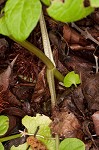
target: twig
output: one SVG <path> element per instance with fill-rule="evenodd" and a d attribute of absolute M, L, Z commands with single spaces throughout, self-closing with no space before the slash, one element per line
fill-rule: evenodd
<path fill-rule="evenodd" d="M 78 27 L 75 23 L 72 23 L 72 27 L 73 27 L 79 31 L 86 39 L 89 39 L 98 45 L 99 45 L 99 41 L 98 41 L 89 33 L 87 29 L 84 31 Z M 98 58 L 94 53 L 93 55 L 95 59 L 96 67 L 96 73 L 98 73 Z"/>
<path fill-rule="evenodd" d="M 87 29 L 84 31 L 78 27 L 75 23 L 72 23 L 72 27 L 73 27 L 79 31 L 86 39 L 89 39 L 98 45 L 99 45 L 99 41 L 98 41 L 89 33 Z"/>
<path fill-rule="evenodd" d="M 98 73 L 98 68 L 99 70 L 98 65 L 98 58 L 94 53 L 93 55 L 95 59 L 96 67 L 96 73 Z"/>

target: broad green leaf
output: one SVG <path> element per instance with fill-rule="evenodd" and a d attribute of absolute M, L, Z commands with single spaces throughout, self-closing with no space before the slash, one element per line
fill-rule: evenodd
<path fill-rule="evenodd" d="M 26 150 L 28 148 L 28 144 L 27 143 L 23 143 L 25 144 L 22 144 L 17 147 L 14 146 L 14 144 L 11 148 L 11 150 Z M 32 150 L 30 147 L 28 150 Z M 1 149 L 0 148 L 0 150 L 1 150 Z"/>
<path fill-rule="evenodd" d="M 47 11 L 49 15 L 50 16 L 55 19 L 62 22 L 73 22 L 81 19 L 85 17 L 90 14 L 90 13 L 94 11 L 94 8 L 90 7 L 84 7 L 84 0 L 66 0 L 63 2 L 60 0 L 54 0 L 50 6 L 47 10 Z"/>
<path fill-rule="evenodd" d="M 68 138 L 66 139 L 65 139 L 61 142 L 59 146 L 59 150 L 85 150 L 85 144 L 80 140 L 76 138 Z"/>
<path fill-rule="evenodd" d="M 7 116 L 1 115 L 0 118 L 0 136 L 4 135 L 7 131 L 9 127 L 9 118 Z"/>
<path fill-rule="evenodd" d="M 55 150 L 55 142 L 52 138 L 49 125 L 52 121 L 51 122 L 50 118 L 44 115 L 37 114 L 36 117 L 25 116 L 22 120 L 22 124 L 27 128 L 28 132 L 29 133 L 30 133 L 34 134 L 38 126 L 40 127 L 39 131 L 38 131 L 37 135 L 41 135 L 36 137 L 45 144 L 49 150 Z M 43 137 L 45 138 L 42 138 Z"/>
<path fill-rule="evenodd" d="M 7 28 L 7 26 L 5 22 L 5 18 L 3 17 L 1 18 L 0 19 L 0 34 L 7 35 L 5 36 L 10 36 L 10 34 Z"/>
<path fill-rule="evenodd" d="M 4 147 L 0 141 L 0 150 L 4 150 Z"/>
<path fill-rule="evenodd" d="M 99 7 L 99 0 L 90 0 L 90 5 L 93 7 Z"/>
<path fill-rule="evenodd" d="M 51 0 L 41 0 L 45 5 L 49 6 L 51 2 Z"/>
<path fill-rule="evenodd" d="M 41 12 L 41 4 L 39 0 L 8 0 L 6 3 L 4 10 L 5 16 L 4 14 L 6 24 L 9 32 L 10 32 L 11 36 L 15 38 L 16 40 L 20 41 L 24 41 L 29 35 L 34 28 L 36 26 L 40 16 Z"/>
<path fill-rule="evenodd" d="M 73 71 L 70 72 L 64 77 L 64 81 L 63 82 L 65 87 L 69 87 L 73 84 L 76 86 L 78 86 L 76 85 L 81 83 L 80 78 L 78 74 L 74 74 L 76 73 Z"/>

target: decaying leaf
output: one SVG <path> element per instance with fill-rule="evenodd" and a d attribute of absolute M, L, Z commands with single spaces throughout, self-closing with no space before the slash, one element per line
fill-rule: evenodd
<path fill-rule="evenodd" d="M 96 111 L 92 116 L 93 121 L 95 129 L 96 135 L 99 135 L 99 111 Z"/>
<path fill-rule="evenodd" d="M 16 56 L 13 61 L 12 61 L 8 67 L 4 72 L 0 74 L 0 91 L 2 92 L 6 91 L 9 85 L 9 81 L 12 70 L 13 67 L 16 60 L 18 56 Z"/>
<path fill-rule="evenodd" d="M 88 104 L 88 108 L 91 110 L 99 110 L 99 73 L 98 73 L 94 75 L 89 78 L 87 78 L 83 85 L 83 93 L 86 100 Z"/>
<path fill-rule="evenodd" d="M 57 134 L 61 137 L 66 137 L 64 138 L 70 137 L 74 137 L 81 138 L 82 136 L 81 127 L 78 120 L 74 114 L 68 110 L 69 111 L 60 111 L 62 112 L 58 111 L 60 112 L 57 111 L 55 114 L 54 120 L 51 124 L 51 129 L 53 134 Z"/>
<path fill-rule="evenodd" d="M 66 41 L 71 44 L 75 44 L 76 43 L 77 44 L 78 43 L 84 46 L 87 44 L 86 38 L 85 40 L 82 35 L 77 32 L 72 28 L 67 25 L 64 25 L 63 30 L 63 36 Z"/>
<path fill-rule="evenodd" d="M 31 104 L 35 103 L 33 102 L 38 102 L 38 103 L 42 101 L 42 99 L 43 101 L 45 96 L 47 100 L 48 96 L 49 98 L 49 92 L 47 87 L 48 87 L 46 83 L 45 74 L 45 66 L 41 71 L 38 76 L 38 80 L 37 80 L 34 92 L 32 97 Z"/>
<path fill-rule="evenodd" d="M 43 143 L 33 136 L 29 136 L 27 139 L 27 143 L 31 146 L 32 150 L 48 150 L 44 144 L 45 143 Z"/>

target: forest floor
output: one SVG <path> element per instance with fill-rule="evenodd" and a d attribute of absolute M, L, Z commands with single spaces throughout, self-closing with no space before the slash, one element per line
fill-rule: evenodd
<path fill-rule="evenodd" d="M 55 79 L 55 83 L 57 98 L 57 105 L 53 110 L 51 109 L 50 94 L 47 82 L 46 75 L 46 67 L 36 56 L 29 52 L 18 44 L 8 38 L 4 36 L 0 35 L 0 94 L 0 114 L 7 115 L 10 120 L 10 126 L 8 131 L 7 136 L 16 133 L 23 128 L 21 123 L 21 119 L 26 115 L 35 116 L 37 113 L 44 114 L 50 117 L 53 121 L 51 125 L 51 129 L 53 136 L 57 133 L 61 138 L 73 137 L 80 138 L 86 145 L 86 150 L 94 150 L 99 149 L 99 116 L 99 79 L 98 66 L 96 65 L 96 61 L 98 64 L 99 50 L 99 11 L 98 8 L 95 12 L 86 18 L 77 22 L 70 24 L 66 24 L 55 21 L 46 15 L 45 16 L 46 23 L 55 62 L 57 67 L 60 72 L 64 75 L 73 70 L 80 75 L 81 80 L 81 84 L 76 87 L 66 88 L 62 85 Z M 43 51 L 43 46 L 41 36 L 40 28 L 38 24 L 34 31 L 33 31 L 28 39 L 30 42 Z M 18 145 L 25 141 L 22 138 L 5 143 L 5 148 L 10 149 L 11 145 Z M 17 56 L 15 63 L 12 62 L 16 56 Z M 11 66 L 11 61 L 13 64 Z"/>

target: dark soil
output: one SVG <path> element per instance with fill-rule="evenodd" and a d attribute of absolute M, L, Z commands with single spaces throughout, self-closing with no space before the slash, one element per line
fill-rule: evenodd
<path fill-rule="evenodd" d="M 29 52 L 18 44 L 8 38 L 4 36 L 0 35 L 0 94 L 0 113 L 8 116 L 10 120 L 10 126 L 6 136 L 14 134 L 19 133 L 19 130 L 22 130 L 21 119 L 26 115 L 35 116 L 37 113 L 44 114 L 52 118 L 51 131 L 52 129 L 53 137 L 57 132 L 62 139 L 69 137 L 75 137 L 79 138 L 85 142 L 86 146 L 86 150 L 94 150 L 99 149 L 99 98 L 99 73 L 96 73 L 95 57 L 99 58 L 99 48 L 97 43 L 91 37 L 99 41 L 99 12 L 98 8 L 95 12 L 86 18 L 73 24 L 65 24 L 57 22 L 53 20 L 46 15 L 45 16 L 48 31 L 52 49 L 57 68 L 64 75 L 73 70 L 80 75 L 82 83 L 76 88 L 72 86 L 71 88 L 66 88 L 63 86 L 55 79 L 56 90 L 57 96 L 57 104 L 56 108 L 52 111 L 51 109 L 50 94 L 48 87 L 46 76 L 46 67 L 36 56 Z M 43 51 L 43 47 L 42 42 L 39 23 L 28 39 L 28 40 L 36 46 Z M 26 140 L 24 138 L 20 138 L 16 140 L 12 140 L 8 142 L 4 143 L 5 149 L 9 150 L 12 144 L 18 145 Z M 79 27 L 83 32 L 79 32 Z"/>

